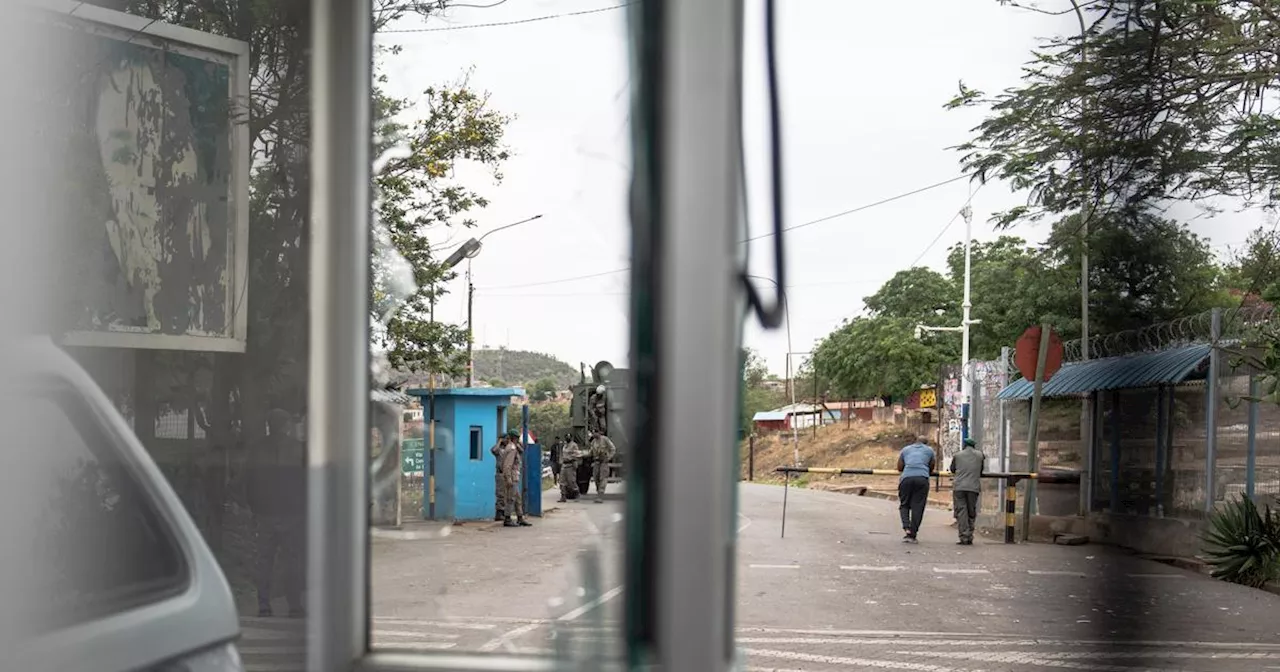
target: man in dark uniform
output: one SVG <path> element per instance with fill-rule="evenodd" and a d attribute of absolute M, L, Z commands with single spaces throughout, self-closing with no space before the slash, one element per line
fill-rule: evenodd
<path fill-rule="evenodd" d="M 250 456 L 248 480 L 248 502 L 253 518 L 256 553 L 255 581 L 258 598 L 259 616 L 273 616 L 271 600 L 277 553 L 281 560 L 285 595 L 291 617 L 302 617 L 306 613 L 301 591 L 305 570 L 304 534 L 306 521 L 305 454 L 304 445 L 293 436 L 292 418 L 288 412 L 277 408 L 270 411 L 267 418 L 268 434 L 262 441 L 261 447 Z"/>

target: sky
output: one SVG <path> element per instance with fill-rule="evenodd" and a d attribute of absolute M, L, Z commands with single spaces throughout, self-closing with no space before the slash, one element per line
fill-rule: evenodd
<path fill-rule="evenodd" d="M 513 154 L 497 184 L 483 171 L 460 171 L 459 178 L 488 197 L 490 206 L 472 215 L 480 224 L 473 232 L 447 231 L 432 235 L 442 245 L 541 214 L 540 219 L 494 233 L 471 264 L 476 345 L 545 352 L 572 364 L 603 360 L 626 366 L 629 223 L 627 214 L 629 70 L 624 9 L 614 9 L 622 0 L 476 0 L 427 19 L 412 16 L 379 35 L 379 45 L 400 45 L 403 51 L 384 60 L 390 94 L 416 101 L 426 87 L 466 80 L 488 94 L 492 108 L 515 117 L 505 135 Z M 1075 21 L 1001 6 L 994 0 L 920 0 L 908 15 L 895 3 L 809 0 L 779 3 L 779 64 L 784 143 L 785 225 L 792 226 L 841 213 L 960 176 L 957 146 L 982 119 L 981 110 L 946 111 L 942 105 L 957 92 L 959 82 L 991 93 L 1014 85 L 1037 37 L 1073 31 Z M 759 351 L 774 373 L 784 374 L 788 352 L 801 353 L 862 308 L 862 300 L 898 271 L 916 264 L 943 269 L 947 249 L 964 240 L 961 206 L 971 201 L 973 239 L 990 240 L 999 235 L 988 222 L 990 215 L 1026 200 L 997 181 L 972 191 L 965 179 L 806 227 L 786 234 L 790 326 L 764 332 L 748 316 L 743 343 Z M 750 212 L 767 213 L 761 44 L 757 3 L 747 3 L 745 121 Z M 1259 211 L 1231 212 L 1210 218 L 1189 207 L 1171 211 L 1225 255 L 1267 220 Z M 466 323 L 466 279 L 458 277 L 437 307 L 436 319 Z M 759 243 L 751 249 L 749 274 L 773 276 L 768 247 Z M 1009 231 L 1033 243 L 1043 240 L 1046 227 L 1026 226 Z M 769 231 L 769 221 L 752 214 L 751 234 Z M 974 306 L 997 297 L 973 296 Z"/>

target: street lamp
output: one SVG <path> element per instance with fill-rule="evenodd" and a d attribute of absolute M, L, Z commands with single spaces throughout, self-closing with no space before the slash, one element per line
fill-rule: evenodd
<path fill-rule="evenodd" d="M 465 259 L 468 263 L 466 275 L 468 291 L 467 295 L 468 359 L 466 387 L 472 387 L 474 366 L 473 351 L 474 336 L 472 316 L 473 310 L 474 287 L 472 283 L 472 277 L 470 261 L 478 255 L 481 249 L 483 239 L 499 231 L 542 218 L 542 213 L 522 220 L 495 228 L 483 234 L 478 238 L 470 238 L 451 254 L 448 260 L 454 260 L 458 263 Z"/>
<path fill-rule="evenodd" d="M 961 325 L 957 327 L 935 327 L 919 324 L 915 326 L 915 338 L 921 339 L 924 332 L 957 331 L 962 333 L 961 372 L 961 440 L 969 438 L 969 428 L 968 424 L 971 398 L 971 381 L 968 373 L 970 341 L 970 326 L 982 321 L 970 319 L 971 303 L 971 251 L 972 243 L 971 232 L 972 210 L 967 203 L 960 212 L 965 221 L 964 264 L 964 278 Z"/>
<path fill-rule="evenodd" d="M 437 372 L 433 363 L 429 363 L 433 369 L 429 373 L 428 436 L 426 494 L 424 498 L 427 503 L 427 517 L 430 521 L 435 519 L 435 427 L 436 423 L 435 394 Z M 443 262 L 443 270 L 449 270 L 455 267 L 465 259 L 473 258 L 479 251 L 479 243 L 473 239 L 466 242 Z M 435 291 L 431 294 L 429 318 L 430 322 L 434 325 L 434 315 Z"/>

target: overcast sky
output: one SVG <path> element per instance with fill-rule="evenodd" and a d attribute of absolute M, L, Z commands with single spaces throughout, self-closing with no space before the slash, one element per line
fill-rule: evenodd
<path fill-rule="evenodd" d="M 472 87 L 489 92 L 493 108 L 515 116 L 506 138 L 514 153 L 501 184 L 493 184 L 482 172 L 463 176 L 492 202 L 474 216 L 481 224 L 472 235 L 539 214 L 544 218 L 491 235 L 472 265 L 475 286 L 474 317 L 477 346 L 543 351 L 573 364 L 607 359 L 620 366 L 627 362 L 627 269 L 629 224 L 625 205 L 629 163 L 627 124 L 629 82 L 624 9 L 608 9 L 622 0 L 473 0 L 489 8 L 456 7 L 439 17 L 403 21 L 381 35 L 378 43 L 402 45 L 403 52 L 386 60 L 390 93 L 416 101 L 423 89 L 469 76 Z M 1036 36 L 1073 30 L 1072 22 L 1000 6 L 995 0 L 929 0 L 912 3 L 909 15 L 896 3 L 809 0 L 780 3 L 780 52 L 788 226 L 822 218 L 958 176 L 957 153 L 946 148 L 965 141 L 982 114 L 942 110 L 960 81 L 988 92 L 1014 86 Z M 896 272 L 916 262 L 942 269 L 948 247 L 963 240 L 964 226 L 956 214 L 971 194 L 963 179 L 927 192 L 791 232 L 787 240 L 792 350 L 801 352 L 862 308 L 862 300 Z M 761 169 L 762 91 L 757 16 L 748 14 L 747 116 L 751 211 L 762 214 L 768 206 Z M 1257 211 L 1197 219 L 1187 210 L 1188 223 L 1224 254 L 1266 220 Z M 995 238 L 988 215 L 1024 200 L 1000 183 L 980 188 L 972 200 L 975 239 Z M 781 375 L 788 349 L 786 328 L 764 333 L 749 319 L 743 337 Z M 437 319 L 465 323 L 465 279 L 458 278 L 437 310 Z M 751 251 L 752 274 L 772 275 L 767 247 L 758 243 Z M 1034 242 L 1043 239 L 1045 228 L 1027 227 L 1011 232 Z M 767 232 L 770 223 L 753 215 L 752 233 Z M 997 297 L 973 296 L 975 305 Z"/>

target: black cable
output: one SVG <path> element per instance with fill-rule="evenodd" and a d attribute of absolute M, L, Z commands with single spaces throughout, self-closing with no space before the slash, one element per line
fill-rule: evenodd
<path fill-rule="evenodd" d="M 432 32 L 440 32 L 469 29 L 513 26 L 555 19 L 594 14 L 625 8 L 637 0 L 616 5 L 592 9 L 533 17 L 524 19 L 496 22 L 472 24 L 463 24 L 443 27 L 412 29 L 384 30 L 378 32 L 381 34 L 419 33 Z"/>
<path fill-rule="evenodd" d="M 775 238 L 774 249 L 775 278 L 777 282 L 776 299 L 772 307 L 765 307 L 760 294 L 743 269 L 741 279 L 747 293 L 748 304 L 752 307 L 762 327 L 772 329 L 781 325 L 786 313 L 785 307 L 786 295 L 784 290 L 786 279 L 783 215 L 784 211 L 782 171 L 782 135 L 777 65 L 776 30 L 776 0 L 765 0 L 765 46 L 767 89 L 770 123 L 769 137 L 771 154 L 770 163 L 771 167 L 772 213 Z M 745 161 L 745 157 L 740 156 L 739 161 Z"/>

